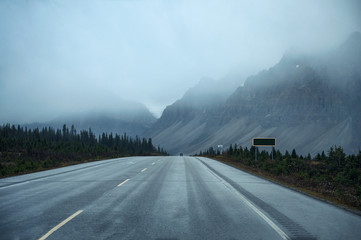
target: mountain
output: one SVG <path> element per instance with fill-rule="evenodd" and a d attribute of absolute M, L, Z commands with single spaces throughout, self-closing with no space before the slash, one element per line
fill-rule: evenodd
<path fill-rule="evenodd" d="M 139 103 L 125 101 L 119 103 L 117 107 L 97 109 L 74 113 L 59 117 L 48 122 L 26 124 L 25 126 L 32 128 L 41 128 L 50 126 L 54 128 L 62 128 L 63 124 L 65 124 L 69 127 L 73 124 L 78 131 L 92 129 L 96 136 L 103 133 L 102 132 L 123 134 L 125 132 L 130 136 L 136 137 L 136 135 L 140 136 L 155 123 L 156 119 L 145 106 Z"/>
<path fill-rule="evenodd" d="M 229 77 L 219 81 L 209 78 L 202 78 L 199 83 L 187 91 L 182 98 L 171 105 L 166 107 L 161 117 L 145 134 L 146 137 L 155 137 L 157 142 L 166 142 L 167 147 L 169 147 L 172 153 L 177 153 L 189 149 L 189 146 L 193 144 L 199 144 L 203 137 L 203 133 L 206 132 L 204 128 L 205 119 L 206 119 L 210 112 L 223 106 L 228 98 L 240 83 L 233 78 Z"/>
<path fill-rule="evenodd" d="M 224 82 L 219 81 L 209 78 L 202 78 L 199 83 L 185 93 L 182 99 L 178 100 L 173 104 L 169 106 L 164 110 L 161 118 L 156 122 L 155 126 L 153 126 L 152 131 L 153 134 L 158 131 L 162 131 L 164 128 L 180 121 L 184 122 L 192 121 L 200 115 L 204 115 L 204 114 L 212 109 L 222 106 L 238 84 L 232 79 L 225 79 Z"/>
<path fill-rule="evenodd" d="M 314 154 L 323 151 L 328 151 L 332 145 L 341 145 L 347 153 L 357 153 L 361 146 L 361 93 L 361 34 L 357 32 L 351 35 L 340 47 L 327 53 L 310 55 L 293 52 L 287 52 L 275 66 L 248 78 L 243 86 L 238 87 L 226 100 L 208 104 L 204 102 L 197 103 L 197 96 L 191 96 L 188 91 L 182 99 L 167 107 L 158 121 L 147 133 L 152 138 L 154 142 L 163 146 L 171 153 L 183 152 L 192 154 L 218 144 L 222 144 L 228 147 L 231 143 L 250 147 L 252 137 L 277 137 L 277 148 L 282 151 L 296 149 L 297 153 L 305 154 L 309 153 Z M 209 95 L 207 99 L 213 99 Z"/>

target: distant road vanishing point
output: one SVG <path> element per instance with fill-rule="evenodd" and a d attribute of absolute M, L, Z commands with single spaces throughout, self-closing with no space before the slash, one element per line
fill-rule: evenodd
<path fill-rule="evenodd" d="M 87 163 L 15 177 L 0 179 L 0 239 L 128 239 L 311 239 L 361 239 L 361 216 L 249 174 L 214 160 L 201 157 L 171 156 L 169 157 L 134 157 L 114 159 Z"/>

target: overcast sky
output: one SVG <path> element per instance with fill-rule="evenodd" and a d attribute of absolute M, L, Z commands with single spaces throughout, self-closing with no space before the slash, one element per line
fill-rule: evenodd
<path fill-rule="evenodd" d="M 158 117 L 165 107 L 181 97 L 187 89 L 193 86 L 203 77 L 218 79 L 228 76 L 239 76 L 240 84 L 244 77 L 270 67 L 278 62 L 287 49 L 296 48 L 306 51 L 321 50 L 338 44 L 353 31 L 361 31 L 360 1 L 332 0 L 255 0 L 245 1 L 237 0 L 203 1 L 191 0 L 187 1 L 173 0 L 158 1 L 147 0 L 121 1 L 111 0 L 87 1 L 61 0 L 57 1 L 47 0 L 0 0 L 0 122 L 27 122 L 48 120 L 66 113 L 86 110 L 91 108 L 114 107 L 123 99 L 137 101 L 146 105 Z"/>

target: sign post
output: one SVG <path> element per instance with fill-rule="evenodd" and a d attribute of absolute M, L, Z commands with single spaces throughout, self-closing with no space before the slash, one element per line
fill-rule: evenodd
<path fill-rule="evenodd" d="M 276 144 L 276 138 L 261 138 L 257 137 L 259 138 L 253 138 L 252 141 L 252 146 L 256 147 L 255 148 L 255 160 L 257 160 L 257 147 L 272 147 L 272 149 Z M 273 149 L 272 150 L 272 161 L 273 159 Z"/>
<path fill-rule="evenodd" d="M 223 145 L 218 145 L 217 148 L 220 153 L 221 156 L 223 152 Z"/>

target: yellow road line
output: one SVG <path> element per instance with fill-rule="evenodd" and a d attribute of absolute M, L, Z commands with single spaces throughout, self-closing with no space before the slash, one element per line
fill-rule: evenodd
<path fill-rule="evenodd" d="M 116 186 L 119 187 L 126 183 L 126 182 L 130 180 L 131 179 L 127 179 L 121 183 Z"/>
<path fill-rule="evenodd" d="M 53 233 L 64 225 L 71 220 L 84 211 L 82 210 L 80 210 L 78 211 L 66 219 L 64 220 L 59 224 L 53 228 L 47 233 L 42 237 L 38 239 L 40 240 L 45 240 L 47 238 Z"/>
<path fill-rule="evenodd" d="M 144 168 L 144 169 L 140 171 L 143 172 L 147 170 L 147 168 Z"/>

